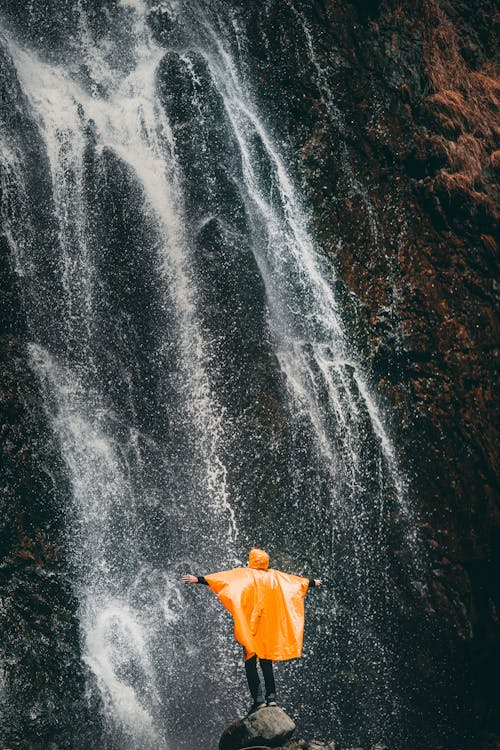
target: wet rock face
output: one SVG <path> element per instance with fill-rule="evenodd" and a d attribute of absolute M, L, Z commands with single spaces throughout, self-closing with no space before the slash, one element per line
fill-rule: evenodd
<path fill-rule="evenodd" d="M 497 436 L 493 422 L 495 377 L 494 364 L 498 335 L 494 288 L 498 191 L 498 137 L 493 114 L 498 104 L 499 84 L 492 71 L 495 18 L 491 2 L 476 2 L 470 5 L 424 0 L 410 7 L 395 3 L 326 3 L 316 20 L 310 14 L 309 25 L 316 36 L 318 70 L 303 70 L 303 87 L 297 82 L 296 94 L 316 116 L 314 124 L 296 127 L 296 147 L 315 210 L 316 229 L 337 271 L 347 301 L 357 313 L 357 339 L 382 397 L 390 402 L 400 420 L 393 428 L 407 458 L 433 572 L 427 592 L 429 620 L 441 620 L 443 645 L 464 683 L 473 686 L 464 703 L 484 727 L 499 732 L 498 689 L 494 687 L 495 660 L 490 658 L 499 642 L 498 604 L 499 594 L 493 571 L 499 560 L 498 493 L 494 470 Z M 338 144 L 343 138 L 348 146 L 343 156 Z M 345 161 L 351 164 L 351 176 L 346 178 Z"/>
<path fill-rule="evenodd" d="M 465 704 L 488 729 L 499 732 L 498 691 L 493 682 L 494 659 L 488 664 L 488 654 L 498 653 L 500 633 L 495 611 L 499 601 L 498 585 L 492 581 L 499 557 L 498 494 L 494 471 L 497 438 L 491 417 L 494 411 L 494 360 L 498 337 L 498 320 L 495 315 L 494 260 L 499 186 L 492 167 L 498 147 L 492 117 L 500 87 L 490 72 L 492 7 L 487 3 L 475 3 L 473 12 L 448 3 L 422 2 L 410 15 L 384 2 L 356 29 L 356 54 L 350 59 L 369 73 L 353 90 L 366 107 L 347 105 L 361 136 L 352 147 L 361 169 L 370 169 L 369 196 L 379 218 L 379 239 L 351 229 L 361 223 L 362 205 L 336 217 L 351 241 L 332 253 L 334 262 L 350 291 L 355 294 L 367 326 L 366 355 L 381 393 L 394 404 L 402 419 L 397 432 L 410 460 L 416 498 L 421 511 L 432 571 L 429 587 L 429 619 L 440 618 L 450 662 L 463 665 L 462 679 L 473 686 Z"/>
<path fill-rule="evenodd" d="M 252 10 L 256 67 L 255 88 L 295 158 L 298 176 L 309 193 L 317 235 L 335 268 L 346 321 L 382 399 L 389 403 L 395 418 L 393 426 L 420 513 L 432 576 L 421 592 L 428 612 L 421 632 L 439 631 L 434 663 L 446 662 L 454 677 L 441 676 L 435 689 L 454 706 L 458 736 L 474 725 L 500 733 L 499 696 L 494 677 L 500 632 L 497 615 L 500 598 L 495 572 L 500 556 L 498 488 L 494 470 L 498 437 L 493 420 L 498 321 L 495 311 L 496 230 L 498 219 L 498 130 L 495 123 L 500 87 L 493 70 L 497 17 L 489 0 L 467 4 L 421 0 L 410 5 L 390 2 L 341 2 L 330 0 L 307 7 L 273 1 L 265 10 Z M 408 670 L 429 676 L 434 664 L 412 658 L 416 643 L 408 643 Z M 284 89 L 290 93 L 285 102 L 275 94 Z M 456 684 L 464 686 L 457 698 Z M 405 625 L 399 637 L 405 642 Z"/>
<path fill-rule="evenodd" d="M 497 148 L 495 116 L 500 86 L 491 73 L 495 23 L 492 3 L 475 2 L 474 10 L 432 0 L 422 0 L 407 11 L 399 4 L 326 2 L 309 11 L 292 12 L 290 4 L 273 3 L 274 26 L 264 30 L 265 14 L 254 13 L 261 40 L 255 38 L 259 93 L 278 129 L 291 136 L 300 171 L 313 200 L 315 224 L 325 252 L 331 256 L 346 297 L 346 325 L 354 325 L 348 301 L 357 312 L 357 340 L 381 392 L 400 410 L 405 446 L 413 448 L 414 471 L 422 504 L 445 520 L 449 541 L 457 557 L 485 556 L 490 548 L 491 519 L 499 517 L 493 500 L 496 487 L 493 466 L 495 442 L 490 418 L 493 401 L 492 359 L 495 345 L 494 282 L 495 229 L 498 219 Z M 275 92 L 290 89 L 285 102 Z"/>

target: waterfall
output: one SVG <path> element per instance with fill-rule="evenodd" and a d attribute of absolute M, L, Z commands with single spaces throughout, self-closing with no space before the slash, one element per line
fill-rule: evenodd
<path fill-rule="evenodd" d="M 395 645 L 390 638 L 395 606 L 391 591 L 391 545 L 396 541 L 416 556 L 415 521 L 384 410 L 372 391 L 353 341 L 346 335 L 332 264 L 315 243 L 308 212 L 287 156 L 276 141 L 246 73 L 245 34 L 227 3 L 163 2 L 149 6 L 141 0 L 111 2 L 105 28 L 96 30 L 80 4 L 76 4 L 78 42 L 71 57 L 64 50 L 48 57 L 7 28 L 4 39 L 22 93 L 20 101 L 40 143 L 31 149 L 13 132 L 2 147 L 3 217 L 29 320 L 31 365 L 40 382 L 50 422 L 70 479 L 71 495 L 64 507 L 66 538 L 90 691 L 98 691 L 103 710 L 103 747 L 191 750 L 214 742 L 223 724 L 247 705 L 238 649 L 233 645 L 229 622 L 206 591 L 183 590 L 178 578 L 187 571 L 202 573 L 243 563 L 249 544 L 267 547 L 276 567 L 328 578 L 327 590 L 309 603 L 304 666 L 284 665 L 278 675 L 284 697 L 316 730 L 330 736 L 361 726 L 381 737 L 400 720 Z M 32 178 L 34 159 L 44 176 L 37 188 Z M 153 33 L 153 20 L 167 30 L 165 39 Z"/>

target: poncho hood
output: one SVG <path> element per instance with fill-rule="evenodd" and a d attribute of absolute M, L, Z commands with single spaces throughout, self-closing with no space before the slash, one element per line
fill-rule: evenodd
<path fill-rule="evenodd" d="M 268 554 L 264 550 L 256 548 L 252 548 L 249 553 L 248 564 L 250 568 L 263 570 L 267 570 L 269 566 L 270 559 Z"/>

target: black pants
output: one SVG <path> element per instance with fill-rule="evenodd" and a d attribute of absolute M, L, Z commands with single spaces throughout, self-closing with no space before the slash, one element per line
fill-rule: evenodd
<path fill-rule="evenodd" d="M 257 669 L 257 656 L 255 655 L 245 661 L 245 669 L 249 687 L 254 702 L 260 703 L 264 701 L 262 688 Z M 265 659 L 259 659 L 260 665 L 262 669 L 265 684 L 266 698 L 275 697 L 275 684 L 273 670 L 273 661 Z"/>

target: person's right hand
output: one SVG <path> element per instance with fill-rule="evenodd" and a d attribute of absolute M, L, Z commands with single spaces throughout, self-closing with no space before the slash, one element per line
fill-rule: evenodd
<path fill-rule="evenodd" d="M 323 583 L 323 580 L 321 579 L 314 579 L 315 585 L 315 587 L 321 587 Z"/>
<path fill-rule="evenodd" d="M 187 584 L 193 584 L 198 583 L 198 577 L 190 574 L 186 574 L 182 576 L 182 581 Z"/>

